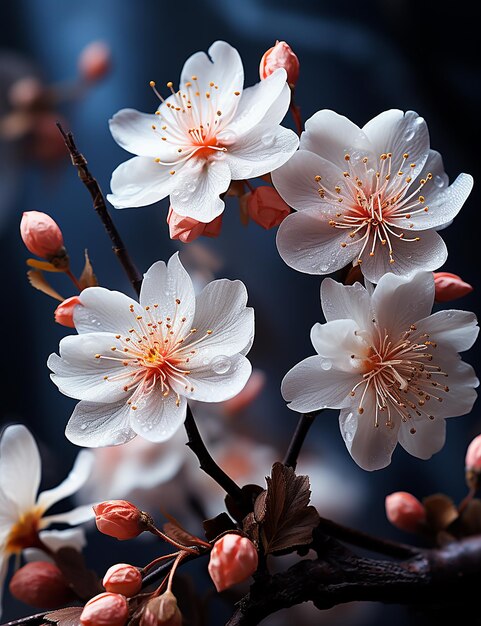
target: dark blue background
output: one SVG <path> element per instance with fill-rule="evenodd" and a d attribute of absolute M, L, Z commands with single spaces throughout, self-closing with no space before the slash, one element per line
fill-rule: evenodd
<path fill-rule="evenodd" d="M 89 41 L 102 38 L 113 47 L 114 69 L 110 77 L 67 112 L 77 142 L 106 193 L 112 170 L 128 156 L 111 139 L 106 120 L 121 107 L 132 107 L 150 112 L 158 105 L 147 84 L 154 78 L 159 84 L 178 79 L 183 62 L 193 51 L 206 50 L 215 39 L 224 39 L 239 49 L 244 62 L 247 86 L 257 81 L 259 57 L 277 39 L 287 39 L 302 61 L 297 96 L 305 120 L 319 108 L 331 108 L 362 125 L 385 108 L 414 109 L 428 120 L 432 147 L 441 152 L 451 180 L 464 170 L 479 179 L 479 67 L 474 61 L 479 39 L 468 2 L 455 2 L 446 13 L 436 3 L 405 1 L 326 2 L 263 0 L 184 0 L 180 3 L 157 0 L 113 0 L 70 2 L 63 0 L 14 0 L 1 3 L 0 48 L 16 51 L 30 58 L 47 81 L 62 81 L 74 75 L 78 52 Z M 66 471 L 76 451 L 63 437 L 63 428 L 74 404 L 50 383 L 45 363 L 48 354 L 56 349 L 65 329 L 52 324 L 53 301 L 30 289 L 25 278 L 25 252 L 17 232 L 22 210 L 48 211 L 62 227 L 76 270 L 80 270 L 83 247 L 88 247 L 101 284 L 123 290 L 129 289 L 110 249 L 108 241 L 73 170 L 66 165 L 49 177 L 32 165 L 23 167 L 14 200 L 5 207 L 0 225 L 2 366 L 1 421 L 23 421 L 44 442 L 49 461 L 44 480 L 51 485 Z M 318 278 L 299 274 L 284 265 L 275 248 L 275 233 L 252 224 L 243 229 L 234 203 L 227 206 L 221 238 L 205 242 L 226 260 L 221 275 L 244 280 L 257 316 L 255 345 L 251 355 L 253 363 L 267 372 L 269 381 L 259 405 L 266 419 L 258 427 L 261 437 L 283 447 L 295 425 L 296 415 L 287 409 L 278 391 L 281 378 L 290 367 L 313 352 L 309 339 L 309 328 L 320 319 Z M 459 500 L 464 494 L 463 462 L 466 445 L 481 429 L 476 405 L 471 416 L 449 421 L 446 447 L 429 462 L 420 461 L 397 449 L 390 468 L 369 475 L 353 464 L 339 434 L 335 411 L 320 418 L 309 435 L 309 445 L 327 460 L 341 458 L 347 474 L 363 482 L 367 493 L 361 512 L 351 525 L 403 540 L 407 539 L 389 525 L 384 516 L 384 495 L 396 490 L 412 491 L 418 498 L 440 490 Z M 155 260 L 168 258 L 180 245 L 169 240 L 165 218 L 168 205 L 166 200 L 156 206 L 115 212 L 114 218 L 142 272 Z M 474 293 L 453 306 L 478 311 L 480 190 L 477 186 L 452 226 L 443 233 L 450 254 L 445 269 L 459 274 L 476 287 Z M 360 616 L 357 624 L 408 624 L 407 610 L 389 607 L 374 616 Z M 100 569 L 126 552 L 98 557 Z M 479 347 L 466 357 L 475 367 L 479 362 Z M 18 607 L 6 611 L 4 618 L 18 615 Z M 6 193 L 7 180 L 0 180 L 0 193 Z M 95 542 L 108 550 L 112 544 Z"/>

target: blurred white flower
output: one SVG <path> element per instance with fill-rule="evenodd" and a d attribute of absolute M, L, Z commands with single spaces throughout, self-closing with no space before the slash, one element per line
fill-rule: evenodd
<path fill-rule="evenodd" d="M 471 175 L 461 174 L 450 187 L 440 154 L 429 149 L 429 135 L 425 120 L 412 111 L 389 110 L 375 117 L 361 129 L 346 118 L 329 110 L 321 110 L 308 120 L 300 142 L 300 148 L 288 162 L 272 174 L 273 183 L 285 201 L 297 210 L 283 221 L 277 234 L 277 246 L 282 259 L 296 270 L 311 274 L 328 274 L 353 262 L 361 265 L 361 270 L 368 280 L 375 283 L 386 273 L 405 275 L 417 270 L 435 270 L 443 264 L 447 256 L 446 246 L 436 231 L 448 225 L 458 213 L 472 189 L 473 181 Z"/>
<path fill-rule="evenodd" d="M 280 69 L 254 86 L 243 90 L 244 74 L 241 58 L 236 50 L 224 41 L 216 41 L 209 49 L 209 53 L 197 52 L 187 60 L 181 74 L 179 89 L 175 91 L 172 83 L 166 84 L 172 93 L 161 104 L 156 114 L 144 114 L 132 109 L 121 110 L 110 121 L 111 134 L 119 145 L 136 156 L 120 165 L 113 173 L 111 183 L 112 194 L 107 197 L 116 208 L 135 207 L 150 205 L 170 195 L 170 204 L 176 214 L 189 217 L 205 223 L 210 222 L 224 211 L 224 201 L 218 196 L 227 191 L 231 181 L 255 177 L 271 172 L 287 161 L 299 145 L 295 132 L 280 126 L 290 104 L 290 93 L 285 69 Z"/>
<path fill-rule="evenodd" d="M 94 517 L 92 507 L 88 505 L 79 507 L 69 512 L 46 516 L 43 514 L 55 503 L 74 494 L 86 481 L 91 471 L 93 456 L 88 450 L 80 452 L 69 475 L 60 485 L 37 495 L 41 477 L 41 468 L 39 452 L 33 437 L 26 427 L 21 425 L 12 425 L 5 429 L 0 440 L 0 614 L 2 589 L 7 569 L 9 556 L 19 554 L 26 548 L 42 548 L 42 543 L 54 551 L 65 545 L 82 546 L 83 538 L 77 533 L 64 533 L 60 531 L 45 532 L 44 529 L 54 523 L 62 523 L 72 525 L 80 524 Z"/>
<path fill-rule="evenodd" d="M 209 283 L 197 297 L 190 278 L 175 253 L 167 265 L 163 262 L 156 262 L 144 276 L 139 303 L 121 293 L 98 287 L 85 289 L 79 297 L 82 304 L 74 309 L 74 322 L 79 335 L 65 337 L 60 343 L 60 356 L 51 354 L 48 364 L 53 373 L 51 378 L 63 394 L 82 400 L 74 410 L 66 429 L 67 438 L 78 445 L 93 447 L 126 443 L 138 434 L 151 441 L 159 442 L 168 440 L 185 420 L 187 399 L 218 403 L 232 397 L 241 391 L 250 376 L 251 365 L 244 355 L 251 347 L 254 334 L 254 311 L 246 306 L 247 292 L 241 281 L 217 280 Z"/>
<path fill-rule="evenodd" d="M 476 398 L 475 388 L 479 383 L 471 366 L 461 361 L 458 353 L 470 349 L 479 331 L 474 313 L 451 310 L 430 314 L 434 300 L 434 281 L 432 273 L 420 272 L 407 279 L 389 274 L 382 277 L 372 296 L 358 282 L 352 286 L 344 286 L 327 277 L 321 284 L 321 303 L 327 323 L 313 325 L 311 339 L 317 354 L 304 360 L 289 371 L 282 382 L 282 392 L 291 409 L 302 413 L 325 408 L 340 409 L 340 429 L 346 445 L 354 460 L 363 468 L 369 470 L 380 469 L 390 463 L 392 453 L 398 441 L 411 455 L 427 460 L 445 444 L 445 418 L 463 415 L 470 411 Z"/>

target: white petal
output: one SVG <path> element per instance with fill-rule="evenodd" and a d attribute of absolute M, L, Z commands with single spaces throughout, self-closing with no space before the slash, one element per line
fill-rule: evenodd
<path fill-rule="evenodd" d="M 4 496 L 16 505 L 17 510 L 20 515 L 34 507 L 41 476 L 41 466 L 40 457 L 37 445 L 32 435 L 26 427 L 18 424 L 6 427 L 2 434 L 0 441 L 0 468 L 1 486 Z"/>
<path fill-rule="evenodd" d="M 94 455 L 89 451 L 83 450 L 77 456 L 73 467 L 67 478 L 55 488 L 40 493 L 36 504 L 45 511 L 49 509 L 55 503 L 74 494 L 83 486 L 90 476 L 94 461 Z"/>
<path fill-rule="evenodd" d="M 291 130 L 278 126 L 273 128 L 270 124 L 261 124 L 238 138 L 232 145 L 225 154 L 225 161 L 229 166 L 232 179 L 237 180 L 260 176 L 280 167 L 294 154 L 298 146 L 298 136 Z"/>
<path fill-rule="evenodd" d="M 87 544 L 85 532 L 82 528 L 67 528 L 69 529 L 57 530 L 45 530 L 40 532 L 40 538 L 43 543 L 54 552 L 55 552 L 64 547 L 70 547 L 80 552 Z"/>
<path fill-rule="evenodd" d="M 272 126 L 279 124 L 285 115 L 290 104 L 290 89 L 286 82 L 287 76 L 286 72 L 283 68 L 279 68 L 266 79 L 259 82 L 255 85 L 244 90 L 233 119 L 227 126 L 227 132 L 242 135 L 252 130 L 256 125 L 265 120 Z M 272 113 L 272 119 L 269 114 Z"/>
<path fill-rule="evenodd" d="M 462 352 L 472 347 L 479 333 L 479 328 L 477 324 L 477 319 L 474 313 L 456 310 L 443 310 L 423 319 L 415 324 L 420 334 L 425 333 L 429 334 L 429 340 L 436 342 L 445 347 L 453 348 L 456 352 Z"/>
<path fill-rule="evenodd" d="M 174 390 L 190 399 L 206 402 L 219 402 L 230 399 L 242 391 L 252 373 L 252 366 L 244 355 L 237 354 L 232 356 L 221 356 L 214 358 L 204 365 L 193 368 L 187 377 L 188 389 L 185 384 L 171 382 Z"/>
<path fill-rule="evenodd" d="M 3 553 L 0 548 L 0 619 L 2 614 L 2 606 L 3 590 L 7 574 L 8 566 L 8 558 Z"/>
<path fill-rule="evenodd" d="M 74 322 L 78 333 L 106 332 L 117 333 L 126 333 L 142 310 L 137 302 L 121 292 L 113 291 L 100 287 L 91 287 L 82 291 L 79 297 L 82 305 L 74 308 Z M 130 307 L 134 307 L 134 312 L 131 311 Z"/>
<path fill-rule="evenodd" d="M 410 171 L 413 178 L 421 171 L 428 157 L 429 151 L 429 134 L 425 120 L 413 111 L 405 112 L 393 109 L 384 112 L 374 118 L 363 127 L 364 132 L 370 140 L 373 146 L 377 159 L 384 153 L 392 153 L 394 163 L 401 162 L 403 154 L 408 153 L 409 163 L 417 165 Z"/>
<path fill-rule="evenodd" d="M 313 326 L 311 330 L 311 340 L 314 347 L 319 356 L 323 357 L 323 369 L 327 370 L 331 368 L 347 372 L 358 373 L 363 360 L 368 359 L 370 352 L 370 343 L 365 342 L 358 333 L 360 329 L 357 323 L 351 319 L 346 319 L 342 320 L 336 320 L 323 324 L 318 323 Z M 368 327 L 372 329 L 372 322 Z"/>
<path fill-rule="evenodd" d="M 3 491 L 0 484 L 0 547 L 9 534 L 11 529 L 12 525 L 16 523 L 21 513 L 18 509 L 16 502 L 11 500 Z M 1 548 L 0 553 L 1 555 Z"/>
<path fill-rule="evenodd" d="M 182 325 L 181 318 L 186 317 L 187 330 L 192 324 L 195 308 L 195 293 L 191 278 L 180 261 L 179 254 L 175 253 L 170 259 L 167 266 L 162 260 L 153 264 L 145 274 L 140 293 L 140 302 L 143 307 L 149 306 L 155 321 L 162 320 L 166 324 L 166 317 L 175 318 L 177 323 Z"/>
<path fill-rule="evenodd" d="M 363 404 L 364 412 L 361 416 L 355 408 L 342 410 L 339 417 L 341 433 L 348 449 L 355 462 L 363 469 L 370 471 L 384 468 L 390 463 L 392 454 L 397 443 L 398 438 L 399 422 L 395 422 L 393 427 L 388 427 L 381 419 L 378 427 L 375 427 L 375 399 L 374 394 L 367 392 Z"/>
<path fill-rule="evenodd" d="M 92 520 L 95 516 L 92 505 L 82 505 L 70 511 L 53 515 L 43 517 L 41 521 L 42 528 L 44 528 L 54 523 L 59 523 L 71 525 L 77 525 Z"/>
<path fill-rule="evenodd" d="M 399 432 L 399 442 L 406 451 L 415 457 L 426 460 L 430 458 L 444 446 L 446 433 L 446 424 L 443 418 L 431 420 L 427 419 L 416 421 L 413 434 L 413 424 L 409 422 L 401 424 Z"/>
<path fill-rule="evenodd" d="M 244 284 L 240 280 L 232 281 L 225 279 L 220 279 L 209 283 L 197 297 L 196 304 L 196 309 L 193 327 L 197 329 L 191 340 L 185 342 L 185 351 L 190 351 L 189 344 L 206 335 L 208 331 L 213 331 L 196 345 L 196 355 L 191 356 L 190 364 L 194 367 L 201 364 L 206 359 L 210 360 L 220 355 L 231 356 L 241 352 L 246 346 L 251 344 L 254 333 L 254 310 L 250 307 L 246 307 L 247 301 L 247 291 Z"/>
<path fill-rule="evenodd" d="M 116 208 L 126 208 L 150 205 L 168 196 L 174 185 L 174 176 L 170 174 L 171 168 L 155 162 L 153 158 L 138 156 L 120 164 L 112 174 L 111 183 L 112 194 L 107 195 L 108 201 Z M 176 171 L 181 168 L 177 164 Z"/>
<path fill-rule="evenodd" d="M 414 272 L 436 270 L 447 260 L 447 249 L 444 242 L 437 232 L 428 230 L 421 233 L 409 231 L 408 236 L 419 236 L 419 241 L 409 241 L 398 239 L 392 241 L 394 264 L 390 263 L 387 246 L 376 246 L 375 256 L 363 255 L 361 270 L 364 276 L 372 282 L 377 283 L 383 275 L 393 274 L 399 276 L 407 276 Z"/>
<path fill-rule="evenodd" d="M 357 256 L 362 246 L 362 240 L 344 248 L 340 244 L 346 240 L 346 235 L 344 231 L 333 228 L 317 209 L 308 209 L 289 215 L 281 224 L 277 234 L 276 241 L 280 257 L 291 267 L 299 271 L 310 274 L 328 274 L 346 266 Z"/>
<path fill-rule="evenodd" d="M 350 372 L 343 372 L 333 369 L 325 370 L 323 366 L 325 361 L 322 357 L 312 356 L 302 361 L 291 369 L 285 376 L 281 384 L 281 392 L 290 409 L 303 413 L 326 408 L 340 408 L 348 406 L 351 400 L 349 394 L 356 383 L 356 375 Z"/>
<path fill-rule="evenodd" d="M 133 154 L 145 157 L 159 158 L 164 162 L 176 161 L 178 158 L 177 148 L 170 143 L 162 140 L 158 130 L 156 129 L 159 124 L 158 116 L 154 114 L 148 114 L 142 113 L 133 109 L 124 109 L 117 112 L 109 122 L 110 130 L 115 141 L 124 149 Z"/>
<path fill-rule="evenodd" d="M 337 282 L 328 277 L 323 280 L 321 284 L 321 299 L 322 309 L 327 322 L 333 321 L 339 319 L 353 319 L 361 329 L 365 329 L 370 328 L 372 323 L 371 299 L 366 289 L 359 283 L 347 286 Z"/>
<path fill-rule="evenodd" d="M 95 402 L 115 402 L 126 396 L 124 389 L 125 379 L 117 380 L 109 380 L 120 374 L 124 374 L 127 370 L 121 359 L 117 361 L 95 357 L 99 354 L 108 357 L 116 358 L 117 354 L 110 349 L 119 346 L 119 342 L 112 333 L 98 333 L 65 336 L 59 344 L 60 357 L 55 354 L 50 355 L 47 364 L 52 371 L 51 378 L 63 394 L 73 398 Z M 110 379 L 105 379 L 106 375 Z"/>
<path fill-rule="evenodd" d="M 334 164 L 342 170 L 345 169 L 346 162 L 344 158 L 346 154 L 355 155 L 356 159 L 367 156 L 370 161 L 373 157 L 371 144 L 364 132 L 356 125 L 347 118 L 328 109 L 319 111 L 305 122 L 305 131 L 301 134 L 300 150 L 308 150 L 315 153 Z"/>
<path fill-rule="evenodd" d="M 226 115 L 231 114 L 238 105 L 240 96 L 236 96 L 234 92 L 242 92 L 244 80 L 244 73 L 241 59 L 237 50 L 224 41 L 216 41 L 209 48 L 208 55 L 202 51 L 193 54 L 185 63 L 181 75 L 181 83 L 180 88 L 184 89 L 186 82 L 192 82 L 202 95 L 210 91 L 217 99 L 218 108 Z M 212 81 L 219 89 L 213 88 L 210 84 Z M 192 81 L 195 76 L 197 81 Z"/>
<path fill-rule="evenodd" d="M 125 401 L 109 404 L 100 403 L 100 404 L 82 401 L 78 403 L 67 425 L 65 433 L 67 438 L 76 445 L 93 448 L 123 444 L 137 436 L 130 426 L 130 418 L 132 411 Z"/>
<path fill-rule="evenodd" d="M 387 274 L 383 276 L 374 292 L 372 299 L 372 306 L 377 326 L 382 332 L 385 328 L 393 338 L 397 338 L 409 329 L 411 325 L 430 314 L 434 300 L 434 280 L 432 274 L 428 272 L 419 272 L 407 278 Z"/>
<path fill-rule="evenodd" d="M 472 177 L 468 174 L 460 174 L 450 186 L 443 189 L 437 189 L 431 192 L 429 197 L 425 194 L 426 204 L 428 207 L 428 212 L 422 212 L 412 216 L 411 221 L 414 224 L 412 230 L 416 231 L 434 228 L 438 229 L 450 223 L 458 213 L 464 204 L 472 189 L 474 182 Z M 426 184 L 426 192 L 428 186 L 433 184 L 432 181 Z"/>
<path fill-rule="evenodd" d="M 272 180 L 275 187 L 283 199 L 296 210 L 317 209 L 330 220 L 335 215 L 337 208 L 321 200 L 319 194 L 319 184 L 316 180 L 316 176 L 321 176 L 322 186 L 328 189 L 333 189 L 337 186 L 345 183 L 342 170 L 328 161 L 309 151 L 302 149 L 295 153 L 284 165 L 272 173 Z"/>
<path fill-rule="evenodd" d="M 131 426 L 136 433 L 149 441 L 156 442 L 163 442 L 171 438 L 185 421 L 187 403 L 184 397 L 177 398 L 176 394 L 171 391 L 167 397 L 163 397 L 161 393 L 155 391 L 148 396 L 145 396 L 137 402 L 137 410 L 130 409 L 130 414 Z"/>
<path fill-rule="evenodd" d="M 172 176 L 174 180 L 170 197 L 171 206 L 178 215 L 190 217 L 204 223 L 210 222 L 222 213 L 224 209 L 224 202 L 219 196 L 227 190 L 231 181 L 231 173 L 228 165 L 221 152 L 219 158 L 213 157 L 209 160 L 198 158 L 191 158 L 182 169 L 179 175 Z"/>

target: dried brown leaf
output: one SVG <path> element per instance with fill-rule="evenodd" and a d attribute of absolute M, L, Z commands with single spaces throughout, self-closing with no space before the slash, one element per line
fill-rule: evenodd
<path fill-rule="evenodd" d="M 252 511 L 244 518 L 243 523 L 243 531 L 252 542 L 257 546 L 259 545 L 259 524 L 256 519 L 255 515 Z"/>
<path fill-rule="evenodd" d="M 58 626 L 79 626 L 80 622 L 80 616 L 84 607 L 67 607 L 65 608 L 56 610 L 45 615 L 45 619 L 51 622 L 58 624 Z"/>
<path fill-rule="evenodd" d="M 33 287 L 44 293 L 52 298 L 62 302 L 65 299 L 49 284 L 42 271 L 38 270 L 29 270 L 27 273 L 28 280 Z"/>
<path fill-rule="evenodd" d="M 423 502 L 426 512 L 426 522 L 429 528 L 435 532 L 447 529 L 454 521 L 458 519 L 459 515 L 457 508 L 450 498 L 443 494 L 434 494 L 424 499 Z"/>
<path fill-rule="evenodd" d="M 177 542 L 187 547 L 197 545 L 201 545 L 206 542 L 204 542 L 194 535 L 189 532 L 179 525 L 170 521 L 163 524 L 163 530 L 166 535 L 173 539 Z"/>
<path fill-rule="evenodd" d="M 310 486 L 308 476 L 297 476 L 293 469 L 278 462 L 273 465 L 271 476 L 267 478 L 267 490 L 261 494 L 256 501 L 254 511 L 257 520 L 261 525 L 261 535 L 264 548 L 266 554 L 288 551 L 296 547 L 309 544 L 312 540 L 312 532 L 319 522 L 319 517 L 315 508 L 309 505 L 310 497 Z"/>
<path fill-rule="evenodd" d="M 84 289 L 88 287 L 97 286 L 98 282 L 96 277 L 94 273 L 92 265 L 88 255 L 88 251 L 85 249 L 85 264 L 81 275 L 79 279 L 79 283 L 82 289 Z"/>
<path fill-rule="evenodd" d="M 212 541 L 224 533 L 237 529 L 231 518 L 225 513 L 221 513 L 215 517 L 203 521 L 203 525 L 206 537 L 208 541 Z"/>
<path fill-rule="evenodd" d="M 95 572 L 87 568 L 83 555 L 72 547 L 64 547 L 57 551 L 54 556 L 56 565 L 58 566 L 66 580 L 78 596 L 82 599 L 87 600 L 103 591 L 103 589 Z"/>
<path fill-rule="evenodd" d="M 36 269 L 42 270 L 42 271 L 58 273 L 63 273 L 65 270 L 61 268 L 57 267 L 51 263 L 44 261 L 36 260 L 38 259 L 29 258 L 26 262 L 27 265 Z"/>

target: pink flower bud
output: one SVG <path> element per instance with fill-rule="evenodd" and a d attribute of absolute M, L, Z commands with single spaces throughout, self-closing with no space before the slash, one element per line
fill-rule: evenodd
<path fill-rule="evenodd" d="M 123 563 L 119 563 L 112 566 L 108 569 L 103 579 L 103 585 L 108 592 L 119 593 L 127 597 L 131 597 L 138 593 L 141 589 L 142 582 L 142 578 L 141 574 L 137 568 L 131 565 Z"/>
<path fill-rule="evenodd" d="M 276 41 L 276 44 L 264 53 L 260 63 L 260 77 L 262 81 L 274 72 L 277 68 L 284 68 L 287 73 L 287 81 L 292 87 L 298 82 L 300 64 L 298 58 L 289 45 L 283 41 Z"/>
<path fill-rule="evenodd" d="M 73 600 L 75 596 L 65 580 L 59 568 L 52 563 L 46 562 L 30 562 L 25 565 L 14 574 L 9 584 L 9 590 L 14 597 L 24 603 L 38 608 L 47 609 L 55 608 Z"/>
<path fill-rule="evenodd" d="M 387 518 L 393 525 L 402 530 L 415 533 L 419 530 L 421 525 L 426 521 L 426 512 L 422 503 L 410 493 L 404 492 L 394 492 L 386 497 L 385 504 Z"/>
<path fill-rule="evenodd" d="M 20 228 L 21 237 L 28 250 L 32 253 L 42 258 L 49 260 L 57 256 L 62 256 L 64 253 L 64 245 L 62 232 L 56 222 L 48 215 L 42 212 L 34 211 L 23 212 Z"/>
<path fill-rule="evenodd" d="M 129 611 L 127 601 L 125 597 L 119 594 L 113 593 L 103 593 L 94 597 L 86 603 L 80 617 L 80 624 L 83 626 L 124 626 L 128 618 Z"/>
<path fill-rule="evenodd" d="M 101 503 L 93 507 L 96 517 L 96 524 L 99 531 L 105 534 L 120 540 L 125 540 L 135 538 L 146 529 L 148 521 L 148 516 L 128 501 L 122 500 L 109 500 Z"/>
<path fill-rule="evenodd" d="M 435 300 L 438 302 L 447 302 L 461 297 L 468 294 L 473 291 L 473 287 L 469 284 L 463 281 L 458 275 L 447 272 L 434 272 L 435 292 Z"/>
<path fill-rule="evenodd" d="M 256 571 L 258 564 L 258 556 L 257 551 L 254 545 L 247 537 L 243 537 L 237 534 L 230 533 L 225 535 L 215 543 L 210 555 L 210 559 L 208 569 L 210 576 L 218 592 L 222 591 L 237 583 L 243 582 Z"/>
<path fill-rule="evenodd" d="M 90 82 L 94 82 L 105 77 L 111 68 L 111 52 L 110 47 L 104 42 L 98 40 L 87 45 L 80 54 L 78 60 L 78 67 L 81 77 Z"/>
<path fill-rule="evenodd" d="M 266 229 L 278 226 L 291 212 L 290 208 L 280 196 L 276 190 L 272 187 L 263 186 L 255 189 L 248 195 L 247 205 L 249 216 L 257 223 Z"/>
<path fill-rule="evenodd" d="M 209 237 L 217 237 L 220 233 L 222 222 L 222 216 L 219 216 L 209 223 L 202 223 L 192 218 L 181 216 L 174 212 L 170 206 L 167 219 L 171 239 L 177 239 L 185 243 L 193 241 L 202 235 Z"/>
<path fill-rule="evenodd" d="M 141 621 L 141 626 L 182 626 L 182 616 L 177 604 L 176 598 L 171 591 L 167 591 L 159 597 L 152 598 L 146 605 Z"/>
<path fill-rule="evenodd" d="M 472 440 L 467 449 L 465 461 L 466 481 L 469 487 L 473 489 L 478 489 L 481 475 L 481 435 L 479 435 Z"/>
<path fill-rule="evenodd" d="M 67 327 L 76 328 L 73 320 L 73 313 L 76 306 L 78 305 L 82 306 L 79 296 L 74 296 L 64 300 L 61 304 L 59 304 L 54 313 L 55 319 L 56 322 Z"/>

